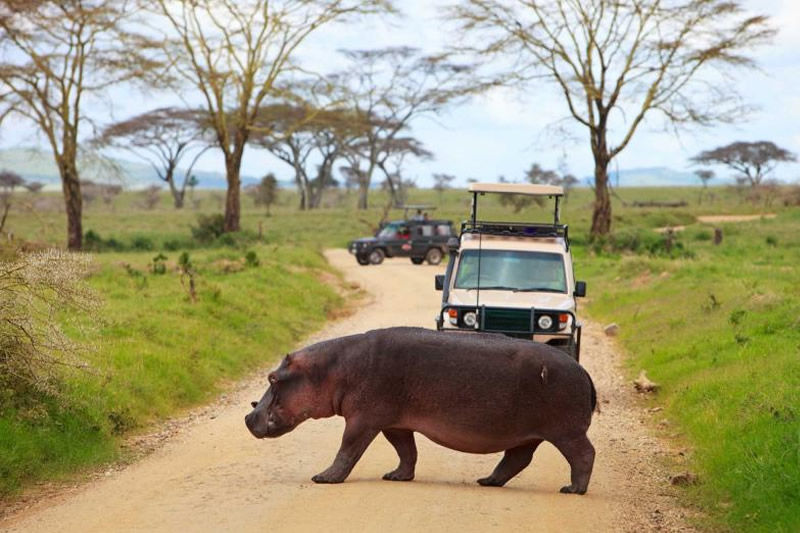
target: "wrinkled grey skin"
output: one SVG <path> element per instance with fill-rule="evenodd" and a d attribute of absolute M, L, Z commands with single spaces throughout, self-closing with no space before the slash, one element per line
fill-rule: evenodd
<path fill-rule="evenodd" d="M 481 485 L 502 486 L 530 463 L 535 449 L 545 440 L 552 443 L 571 465 L 571 484 L 562 488 L 561 493 L 586 493 L 596 452 L 586 435 L 596 403 L 595 389 L 588 374 L 578 363 L 557 349 L 541 344 L 489 334 L 460 334 L 413 328 L 389 328 L 322 342 L 287 355 L 276 370 L 269 374 L 270 387 L 259 402 L 252 402 L 253 411 L 245 417 L 247 427 L 256 438 L 275 438 L 295 429 L 302 421 L 340 415 L 347 420 L 341 446 L 331 467 L 312 478 L 317 483 L 343 483 L 372 440 L 381 432 L 399 453 L 400 465 L 383 479 L 403 481 L 413 480 L 417 455 L 413 432 L 419 432 L 442 446 L 468 453 L 506 453 L 490 476 L 477 480 Z"/>

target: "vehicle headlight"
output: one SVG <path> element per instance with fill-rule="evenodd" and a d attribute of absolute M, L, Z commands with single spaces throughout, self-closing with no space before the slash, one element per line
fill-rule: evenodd
<path fill-rule="evenodd" d="M 548 315 L 543 315 L 538 318 L 537 323 L 539 327 L 544 330 L 547 330 L 551 328 L 553 324 L 553 318 Z"/>
<path fill-rule="evenodd" d="M 475 327 L 475 326 L 477 322 L 477 316 L 475 312 L 468 312 L 463 315 L 463 321 L 465 325 L 471 327 Z"/>

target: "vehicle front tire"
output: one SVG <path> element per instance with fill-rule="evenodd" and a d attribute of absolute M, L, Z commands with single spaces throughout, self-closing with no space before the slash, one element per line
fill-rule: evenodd
<path fill-rule="evenodd" d="M 381 248 L 376 248 L 371 251 L 368 257 L 369 259 L 369 263 L 374 264 L 372 265 L 377 265 L 382 263 L 385 257 L 385 253 Z"/>
<path fill-rule="evenodd" d="M 410 258 L 412 263 L 415 265 L 421 265 L 425 260 L 425 258 L 417 258 L 414 257 Z"/>
<path fill-rule="evenodd" d="M 441 249 L 437 248 L 430 248 L 427 253 L 425 259 L 430 265 L 437 265 L 441 263 L 443 256 Z"/>
<path fill-rule="evenodd" d="M 356 259 L 359 265 L 366 266 L 370 264 L 370 262 L 369 258 L 360 256 L 356 256 Z"/>

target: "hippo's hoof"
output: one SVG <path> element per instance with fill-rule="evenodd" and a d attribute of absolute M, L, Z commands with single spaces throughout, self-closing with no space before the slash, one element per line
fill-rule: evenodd
<path fill-rule="evenodd" d="M 403 473 L 398 470 L 394 470 L 383 475 L 383 480 L 396 481 L 412 481 L 414 478 L 414 473 Z"/>
<path fill-rule="evenodd" d="M 502 487 L 504 484 L 504 482 L 501 482 L 491 476 L 483 478 L 477 480 L 478 483 L 483 486 Z"/>
<path fill-rule="evenodd" d="M 318 474 L 312 477 L 313 482 L 321 484 L 334 484 L 341 483 L 345 480 L 331 478 L 322 474 Z"/>
<path fill-rule="evenodd" d="M 567 485 L 569 486 L 565 486 L 560 489 L 560 493 L 569 494 L 576 494 L 583 495 L 586 493 L 586 489 L 580 490 L 576 488 L 576 487 L 572 485 Z"/>

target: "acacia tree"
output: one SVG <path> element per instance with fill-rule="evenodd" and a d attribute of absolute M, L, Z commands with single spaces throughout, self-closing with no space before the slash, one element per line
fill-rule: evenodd
<path fill-rule="evenodd" d="M 152 166 L 158 177 L 168 185 L 173 198 L 175 208 L 182 208 L 193 167 L 199 158 L 214 145 L 207 134 L 204 121 L 205 115 L 202 110 L 169 107 L 156 109 L 108 126 L 95 141 L 98 146 L 126 150 L 145 160 Z M 182 159 L 190 152 L 195 152 L 180 183 L 176 183 L 175 173 Z"/>
<path fill-rule="evenodd" d="M 470 66 L 454 63 L 445 55 L 425 56 L 418 49 L 407 47 L 392 47 L 378 50 L 356 50 L 343 52 L 351 62 L 350 67 L 337 77 L 344 91 L 343 99 L 348 101 L 357 114 L 366 118 L 368 127 L 361 142 L 350 151 L 349 159 L 355 176 L 359 177 L 359 192 L 358 207 L 365 210 L 368 206 L 368 192 L 375 170 L 395 151 L 396 145 L 395 141 L 410 125 L 413 120 L 421 116 L 438 114 L 448 105 L 476 90 Z"/>
<path fill-rule="evenodd" d="M 385 185 L 389 192 L 390 198 L 395 205 L 400 205 L 404 203 L 407 195 L 407 185 L 415 183 L 407 179 L 403 179 L 402 169 L 408 157 L 413 157 L 423 160 L 434 160 L 434 154 L 425 148 L 421 142 L 415 138 L 410 137 L 396 137 L 385 143 L 382 153 L 376 163 L 385 176 Z M 350 154 L 359 154 L 358 145 L 356 144 Z M 358 160 L 350 157 L 351 164 L 358 164 Z"/>
<path fill-rule="evenodd" d="M 278 183 L 277 179 L 273 173 L 269 173 L 264 176 L 258 184 L 250 187 L 248 191 L 253 198 L 255 206 L 264 206 L 266 209 L 266 216 L 271 216 L 270 209 L 271 205 L 276 201 L 278 193 Z"/>
<path fill-rule="evenodd" d="M 43 189 L 44 185 L 43 183 L 34 181 L 23 185 L 29 192 L 33 194 L 37 194 Z"/>
<path fill-rule="evenodd" d="M 753 188 L 760 186 L 763 182 L 766 176 L 770 174 L 779 162 L 794 162 L 798 160 L 795 154 L 768 141 L 761 141 L 757 142 L 735 142 L 728 145 L 705 151 L 693 157 L 692 161 L 699 164 L 716 164 L 725 166 L 734 170 L 741 174 L 741 178 Z M 702 179 L 701 170 L 695 173 Z"/>
<path fill-rule="evenodd" d="M 544 168 L 537 163 L 533 163 L 525 173 L 524 177 L 524 181 L 531 184 L 552 185 L 563 187 L 565 201 L 568 196 L 569 190 L 579 181 L 571 174 L 567 173 L 561 174 L 557 171 Z M 502 205 L 512 207 L 515 213 L 534 204 L 541 206 L 545 205 L 544 198 L 537 196 L 531 196 L 525 195 L 512 194 L 500 196 L 500 201 Z M 508 182 L 502 176 L 500 182 Z"/>
<path fill-rule="evenodd" d="M 275 104 L 263 108 L 257 120 L 251 136 L 252 142 L 268 150 L 279 159 L 292 167 L 300 198 L 300 210 L 319 208 L 323 192 L 333 181 L 333 169 L 336 162 L 343 154 L 348 144 L 358 138 L 362 130 L 361 123 L 354 114 L 348 111 L 336 109 L 325 110 L 309 106 L 297 106 L 289 104 Z M 316 170 L 311 169 L 316 162 Z"/>
<path fill-rule="evenodd" d="M 699 204 L 701 204 L 706 191 L 708 186 L 708 182 L 715 177 L 715 171 L 708 169 L 697 169 L 694 173 L 701 181 L 702 185 L 702 189 L 699 198 Z"/>
<path fill-rule="evenodd" d="M 168 35 L 166 51 L 177 75 L 201 94 L 208 120 L 225 160 L 227 184 L 224 231 L 238 231 L 240 227 L 240 169 L 245 148 L 264 103 L 288 96 L 281 82 L 299 70 L 291 59 L 299 45 L 318 29 L 334 21 L 345 21 L 355 16 L 393 12 L 392 0 L 239 0 L 151 0 L 159 13 L 165 17 L 173 35 Z"/>
<path fill-rule="evenodd" d="M 158 66 L 146 57 L 155 45 L 141 36 L 124 29 L 122 22 L 132 14 L 132 0 L 1 0 L 0 5 L 0 90 L 12 113 L 20 115 L 35 124 L 52 150 L 61 179 L 67 217 L 67 240 L 69 249 L 80 249 L 82 244 L 82 200 L 77 162 L 81 127 L 87 119 L 84 109 L 84 102 L 88 96 L 102 92 L 111 85 L 137 77 Z"/>
<path fill-rule="evenodd" d="M 456 177 L 450 174 L 433 174 L 433 189 L 439 193 L 439 203 L 442 203 L 442 195 L 444 191 L 450 188 L 450 184 L 456 180 Z"/>
<path fill-rule="evenodd" d="M 592 237 L 609 233 L 611 225 L 611 207 L 608 183 L 608 164 L 625 149 L 646 117 L 659 115 L 670 126 L 707 125 L 737 119 L 746 111 L 734 89 L 735 83 L 729 74 L 732 69 L 754 67 L 754 61 L 745 54 L 750 48 L 768 41 L 774 34 L 766 16 L 746 14 L 738 0 L 462 0 L 450 8 L 450 15 L 458 21 L 463 36 L 474 43 L 469 49 L 490 62 L 499 82 L 526 87 L 540 80 L 551 82 L 563 98 L 571 119 L 587 130 L 594 162 L 595 199 L 591 230 Z"/>
<path fill-rule="evenodd" d="M 24 179 L 15 172 L 3 169 L 0 173 L 0 203 L 3 212 L 0 215 L 0 232 L 4 229 L 7 217 L 12 205 L 11 199 L 15 188 L 26 185 Z"/>

